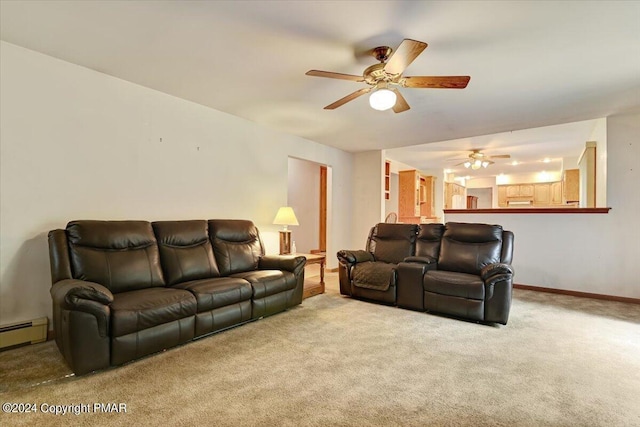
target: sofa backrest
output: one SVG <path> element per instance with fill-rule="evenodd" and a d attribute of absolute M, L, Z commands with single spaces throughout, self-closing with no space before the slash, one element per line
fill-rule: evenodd
<path fill-rule="evenodd" d="M 430 257 L 437 261 L 439 257 L 441 241 L 444 231 L 444 224 L 433 223 L 431 224 L 421 224 L 419 227 L 416 244 L 415 256 L 420 257 Z"/>
<path fill-rule="evenodd" d="M 496 225 L 469 223 L 460 223 L 448 222 L 445 226 L 438 262 L 438 269 L 479 275 L 481 269 L 488 264 L 501 262 L 503 242 L 503 230 L 501 226 Z"/>
<path fill-rule="evenodd" d="M 104 286 L 114 293 L 165 285 L 160 262 L 158 246 L 150 223 L 145 221 L 105 221 L 83 220 L 69 222 L 66 228 L 72 274 L 74 278 L 98 283 Z"/>
<path fill-rule="evenodd" d="M 514 235 L 512 231 L 503 230 L 503 241 L 501 257 L 501 263 L 512 264 L 513 253 Z"/>
<path fill-rule="evenodd" d="M 152 226 L 158 243 L 161 263 L 165 279 L 168 285 L 189 281 L 220 276 L 217 264 L 214 257 L 211 243 L 209 239 L 208 224 L 207 220 L 191 220 L 187 221 L 163 221 L 153 222 Z"/>
<path fill-rule="evenodd" d="M 380 223 L 371 229 L 367 242 L 367 250 L 373 254 L 376 260 L 389 263 L 401 263 L 406 257 L 415 255 L 415 247 L 418 225 L 414 224 Z"/>
<path fill-rule="evenodd" d="M 216 261 L 221 275 L 225 276 L 230 274 L 248 271 L 257 269 L 260 257 L 264 254 L 264 247 L 259 235 L 258 230 L 252 222 L 248 220 L 209 220 L 209 235 L 213 248 Z"/>

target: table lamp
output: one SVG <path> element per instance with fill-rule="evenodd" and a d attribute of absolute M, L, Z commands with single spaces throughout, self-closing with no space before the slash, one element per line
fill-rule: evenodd
<path fill-rule="evenodd" d="M 291 254 L 291 231 L 286 228 L 290 225 L 299 225 L 298 221 L 292 208 L 290 207 L 281 207 L 278 211 L 276 216 L 272 224 L 280 225 L 284 226 L 283 230 L 279 231 L 280 239 L 280 254 Z"/>

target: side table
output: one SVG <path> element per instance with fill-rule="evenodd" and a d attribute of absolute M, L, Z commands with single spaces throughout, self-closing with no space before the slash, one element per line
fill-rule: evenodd
<path fill-rule="evenodd" d="M 325 292 L 324 272 L 326 256 L 322 254 L 317 254 L 297 253 L 294 255 L 299 255 L 304 256 L 307 260 L 306 265 L 316 264 L 320 264 L 320 283 L 312 282 L 306 279 L 305 280 L 303 292 L 303 299 L 320 294 Z"/>

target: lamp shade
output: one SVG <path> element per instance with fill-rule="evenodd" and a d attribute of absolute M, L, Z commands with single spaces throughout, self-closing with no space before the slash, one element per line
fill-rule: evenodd
<path fill-rule="evenodd" d="M 298 221 L 292 208 L 290 207 L 280 207 L 272 224 L 281 225 L 286 225 L 284 226 L 293 225 L 299 225 Z"/>
<path fill-rule="evenodd" d="M 388 89 L 383 88 L 377 90 L 370 95 L 369 101 L 372 108 L 378 110 L 382 111 L 387 110 L 393 107 L 396 103 L 397 96 L 394 92 Z"/>

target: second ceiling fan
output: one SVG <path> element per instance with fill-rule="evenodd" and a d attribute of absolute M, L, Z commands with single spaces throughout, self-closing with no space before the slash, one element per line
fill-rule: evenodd
<path fill-rule="evenodd" d="M 512 157 L 508 154 L 492 155 L 491 156 L 481 152 L 481 149 L 472 149 L 470 154 L 460 163 L 456 164 L 455 166 L 463 165 L 468 168 L 475 170 L 482 168 L 486 168 L 495 162 L 490 159 L 504 158 L 508 158 Z M 464 159 L 455 159 L 458 160 L 462 160 Z"/>
<path fill-rule="evenodd" d="M 352 93 L 328 105 L 324 109 L 334 109 L 365 94 L 373 91 L 370 100 L 371 107 L 380 110 L 386 110 L 392 108 L 394 112 L 398 113 L 409 110 L 410 107 L 400 92 L 396 87 L 418 88 L 464 89 L 470 80 L 470 76 L 410 76 L 404 77 L 402 74 L 405 70 L 427 46 L 427 43 L 405 38 L 395 52 L 388 46 L 375 47 L 372 51 L 372 55 L 380 62 L 365 69 L 362 76 L 315 70 L 308 71 L 305 75 L 364 82 L 369 86 Z"/>

